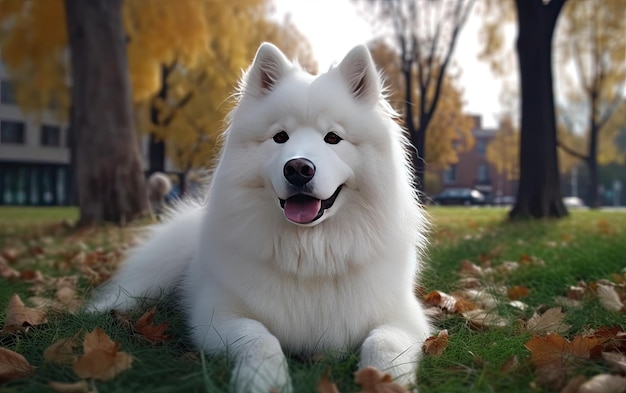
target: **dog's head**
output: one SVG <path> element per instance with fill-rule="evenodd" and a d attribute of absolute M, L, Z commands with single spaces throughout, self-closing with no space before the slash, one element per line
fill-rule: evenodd
<path fill-rule="evenodd" d="M 351 50 L 339 64 L 320 76 L 311 76 L 289 61 L 277 47 L 267 43 L 260 46 L 252 65 L 243 78 L 238 104 L 231 116 L 231 126 L 223 159 L 232 151 L 244 156 L 251 176 L 246 182 L 265 189 L 275 205 L 289 222 L 302 226 L 314 226 L 333 216 L 350 197 L 350 193 L 358 191 L 364 178 L 390 164 L 382 162 L 380 151 L 390 149 L 389 114 L 381 115 L 381 82 L 366 46 L 358 46 Z"/>

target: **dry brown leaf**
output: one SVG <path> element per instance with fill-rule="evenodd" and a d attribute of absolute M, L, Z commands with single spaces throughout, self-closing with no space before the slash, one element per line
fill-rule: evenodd
<path fill-rule="evenodd" d="M 528 331 L 539 333 L 565 333 L 572 327 L 562 322 L 565 316 L 560 307 L 547 309 L 541 316 L 539 314 L 535 313 L 531 319 L 525 324 Z"/>
<path fill-rule="evenodd" d="M 329 378 L 329 370 L 326 370 L 318 382 L 316 387 L 317 393 L 339 393 L 339 391 L 336 385 L 337 384 L 332 383 Z"/>
<path fill-rule="evenodd" d="M 582 300 L 583 297 L 585 293 L 585 289 L 584 287 L 579 285 L 574 285 L 576 286 L 570 286 L 568 289 L 567 294 L 567 298 L 575 300 Z"/>
<path fill-rule="evenodd" d="M 507 293 L 509 299 L 514 300 L 518 300 L 522 298 L 526 297 L 529 295 L 530 291 L 527 287 L 523 286 L 513 286 L 508 288 Z"/>
<path fill-rule="evenodd" d="M 556 333 L 552 333 L 542 337 L 534 337 L 525 344 L 527 349 L 531 350 L 531 360 L 536 368 L 555 367 L 562 365 L 567 362 L 572 358 L 590 359 L 591 353 L 591 349 L 606 341 L 606 338 L 587 336 L 577 336 L 571 342 Z"/>
<path fill-rule="evenodd" d="M 572 299 L 567 297 L 559 296 L 558 296 L 554 298 L 555 303 L 561 306 L 565 307 L 574 308 L 578 308 L 582 306 L 582 302 L 579 300 Z"/>
<path fill-rule="evenodd" d="M 457 311 L 456 306 L 457 299 L 450 295 L 441 291 L 437 291 L 435 290 L 425 295 L 424 300 L 425 303 L 435 306 L 453 313 Z"/>
<path fill-rule="evenodd" d="M 441 330 L 437 336 L 432 336 L 426 339 L 423 345 L 422 349 L 425 354 L 433 356 L 439 356 L 443 354 L 447 347 L 449 343 L 449 335 L 447 329 L 443 329 L 445 330 Z"/>
<path fill-rule="evenodd" d="M 624 307 L 619 295 L 613 286 L 603 285 L 598 285 L 597 290 L 599 300 L 602 306 L 606 309 L 610 311 L 621 311 Z"/>
<path fill-rule="evenodd" d="M 602 352 L 602 356 L 607 363 L 616 371 L 622 374 L 626 374 L 626 355 L 622 353 Z"/>
<path fill-rule="evenodd" d="M 471 310 L 462 314 L 470 324 L 474 328 L 478 329 L 489 328 L 493 328 L 504 327 L 508 325 L 508 321 L 500 316 L 492 312 L 484 310 Z"/>
<path fill-rule="evenodd" d="M 621 393 L 626 392 L 626 377 L 622 376 L 605 374 L 601 374 L 595 376 L 588 381 L 582 384 L 578 389 L 578 393 Z"/>
<path fill-rule="evenodd" d="M 48 322 L 42 310 L 31 308 L 25 306 L 18 294 L 13 294 L 9 300 L 7 306 L 6 318 L 5 323 L 5 327 L 10 326 L 23 326 L 25 323 L 34 326 Z"/>
<path fill-rule="evenodd" d="M 0 257 L 0 277 L 7 279 L 15 279 L 19 277 L 20 273 L 16 270 L 10 267 L 8 263 L 4 258 Z"/>
<path fill-rule="evenodd" d="M 153 343 L 160 342 L 164 341 L 169 339 L 169 336 L 165 335 L 164 333 L 168 326 L 168 323 L 162 323 L 158 325 L 154 325 L 153 322 L 157 309 L 156 306 L 145 312 L 135 323 L 134 327 L 138 333 L 140 333 L 144 338 Z"/>
<path fill-rule="evenodd" d="M 466 277 L 482 277 L 484 274 L 483 269 L 469 260 L 462 260 L 459 272 L 460 275 Z"/>
<path fill-rule="evenodd" d="M 47 348 L 44 352 L 44 359 L 50 362 L 62 365 L 70 365 L 76 357 L 74 351 L 78 348 L 80 344 L 77 337 L 71 337 L 58 340 Z"/>
<path fill-rule="evenodd" d="M 68 286 L 62 286 L 57 290 L 55 295 L 58 302 L 68 310 L 68 311 L 73 312 L 79 309 L 81 305 L 81 301 L 76 294 L 76 290 Z"/>
<path fill-rule="evenodd" d="M 52 381 L 48 383 L 48 387 L 56 392 L 61 393 L 90 393 L 90 388 L 86 380 L 81 380 L 73 383 L 68 383 L 56 382 Z"/>
<path fill-rule="evenodd" d="M 374 367 L 368 366 L 355 372 L 355 382 L 362 387 L 361 393 L 409 393 L 409 391 L 403 386 L 393 381 L 390 375 L 382 372 Z"/>
<path fill-rule="evenodd" d="M 73 368 L 78 376 L 85 379 L 90 378 L 101 380 L 110 380 L 120 373 L 131 367 L 133 359 L 129 354 L 119 351 L 120 344 L 112 341 L 106 333 L 101 328 L 96 328 L 91 332 L 86 335 L 83 343 L 84 355 L 74 360 L 73 364 Z"/>
<path fill-rule="evenodd" d="M 34 371 L 34 367 L 29 364 L 29 363 L 22 355 L 8 349 L 0 347 L 0 383 L 6 382 L 27 377 Z"/>

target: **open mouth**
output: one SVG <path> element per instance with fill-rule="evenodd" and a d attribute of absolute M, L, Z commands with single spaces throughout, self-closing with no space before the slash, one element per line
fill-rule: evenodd
<path fill-rule="evenodd" d="M 342 187 L 340 185 L 332 196 L 325 200 L 321 200 L 309 195 L 301 194 L 294 195 L 286 199 L 280 199 L 280 205 L 284 210 L 285 217 L 294 223 L 303 224 L 311 223 L 323 216 L 325 210 L 332 207 Z"/>

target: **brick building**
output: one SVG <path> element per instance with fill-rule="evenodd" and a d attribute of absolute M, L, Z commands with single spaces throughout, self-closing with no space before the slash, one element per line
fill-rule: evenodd
<path fill-rule="evenodd" d="M 475 141 L 474 147 L 470 150 L 465 152 L 459 153 L 459 161 L 438 173 L 441 184 L 444 189 L 456 187 L 471 188 L 477 189 L 485 194 L 490 201 L 497 197 L 512 196 L 516 196 L 517 186 L 517 180 L 508 180 L 505 175 L 497 172 L 495 167 L 487 161 L 486 154 L 488 144 L 492 141 L 496 134 L 497 129 L 483 128 L 480 116 L 472 116 L 474 123 L 472 131 Z"/>

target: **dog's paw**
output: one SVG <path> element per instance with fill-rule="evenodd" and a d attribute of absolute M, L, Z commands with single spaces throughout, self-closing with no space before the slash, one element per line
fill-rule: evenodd
<path fill-rule="evenodd" d="M 417 361 L 419 357 L 419 347 L 411 337 L 398 329 L 385 327 L 373 330 L 361 346 L 359 367 L 372 366 L 392 376 L 395 382 L 405 385 L 412 385 L 416 383 L 416 379 Z"/>
<path fill-rule="evenodd" d="M 282 355 L 280 359 L 268 358 L 259 364 L 255 364 L 248 362 L 242 362 L 234 369 L 231 382 L 234 392 L 239 393 L 267 393 L 271 392 L 282 393 L 292 393 L 291 380 L 288 371 L 286 360 Z"/>

